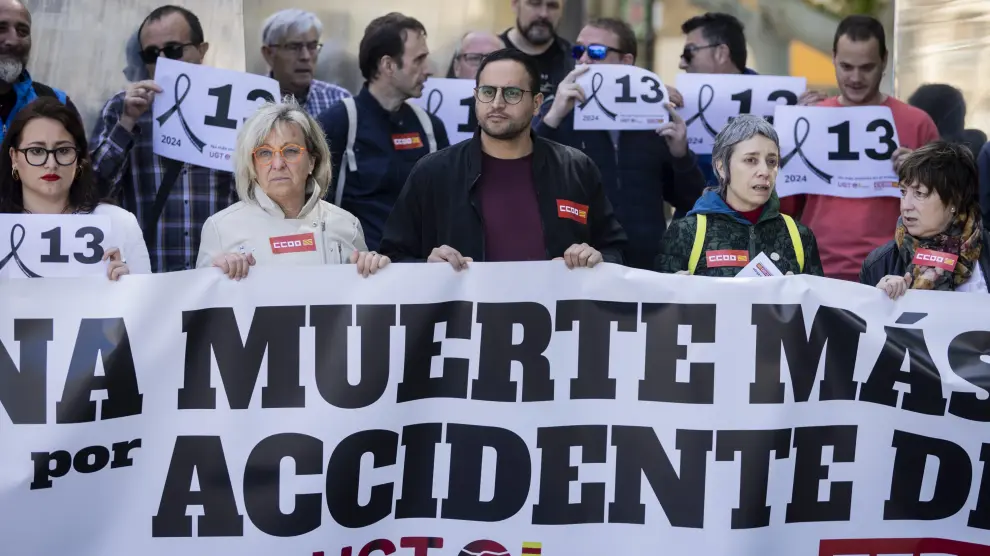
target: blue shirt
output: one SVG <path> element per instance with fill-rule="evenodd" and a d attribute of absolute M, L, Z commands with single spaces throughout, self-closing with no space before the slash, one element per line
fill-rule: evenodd
<path fill-rule="evenodd" d="M 425 132 L 411 106 L 404 102 L 396 112 L 387 112 L 364 85 L 355 99 L 358 123 L 354 149 L 358 171 L 353 172 L 341 165 L 347 141 L 348 121 L 346 109 L 342 103 L 337 102 L 317 118 L 327 137 L 331 153 L 332 173 L 331 190 L 337 187 L 338 172 L 342 170 L 348 172 L 340 206 L 357 217 L 362 225 L 369 250 L 378 250 L 385 223 L 414 165 L 429 152 L 429 144 Z M 430 114 L 438 150 L 449 146 L 449 141 L 443 122 Z"/>

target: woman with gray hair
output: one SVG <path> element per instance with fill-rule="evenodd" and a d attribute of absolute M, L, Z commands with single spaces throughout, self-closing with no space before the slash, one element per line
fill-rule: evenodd
<path fill-rule="evenodd" d="M 715 277 L 733 277 L 762 251 L 783 274 L 808 274 L 824 276 L 816 241 L 812 231 L 779 211 L 779 200 L 774 189 L 780 161 L 779 141 L 773 126 L 760 116 L 741 115 L 730 122 L 716 137 L 712 153 L 713 166 L 719 185 L 706 191 L 686 216 L 671 223 L 662 240 L 660 253 L 655 261 L 655 270 L 663 273 L 696 274 Z"/>
<path fill-rule="evenodd" d="M 247 121 L 239 133 L 235 149 L 235 182 L 240 201 L 210 217 L 204 226 L 196 268 L 216 266 L 231 278 L 238 280 L 247 276 L 249 267 L 256 264 L 275 265 L 308 265 L 354 263 L 362 276 L 373 274 L 389 263 L 389 258 L 367 250 L 362 228 L 357 218 L 346 211 L 322 200 L 331 174 L 329 149 L 320 125 L 290 98 L 283 104 L 265 104 Z"/>

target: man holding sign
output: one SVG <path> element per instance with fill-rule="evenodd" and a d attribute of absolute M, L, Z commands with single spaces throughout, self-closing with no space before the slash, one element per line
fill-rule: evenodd
<path fill-rule="evenodd" d="M 891 161 L 896 171 L 905 154 L 939 138 L 938 131 L 933 121 L 925 112 L 880 92 L 880 84 L 888 61 L 884 27 L 876 19 L 863 15 L 853 15 L 844 19 L 838 26 L 833 42 L 833 57 L 840 96 L 825 99 L 818 107 L 885 106 L 891 109 L 900 145 L 892 154 Z M 801 216 L 802 223 L 813 229 L 818 240 L 825 276 L 857 282 L 862 263 L 872 250 L 886 243 L 899 215 L 899 199 L 890 197 L 851 198 L 821 195 L 795 196 L 791 203 L 782 203 L 782 211 Z"/>
<path fill-rule="evenodd" d="M 669 111 L 671 120 L 652 130 L 575 130 L 573 114 L 576 103 L 587 101 L 589 92 L 576 82 L 591 66 L 581 65 L 569 74 L 559 86 L 553 102 L 543 107 L 543 116 L 535 129 L 540 136 L 581 150 L 592 158 L 601 172 L 603 185 L 619 220 L 630 238 L 624 259 L 628 266 L 646 269 L 652 268 L 666 225 L 663 213 L 664 200 L 685 211 L 690 210 L 706 185 L 695 155 L 688 149 L 685 123 L 674 109 Z M 581 49 L 580 64 L 618 64 L 632 66 L 635 62 L 637 43 L 633 30 L 624 22 L 614 19 L 604 18 L 593 21 L 583 28 L 576 40 L 575 50 Z M 595 94 L 602 95 L 613 94 L 612 86 L 604 86 Z"/>
<path fill-rule="evenodd" d="M 109 196 L 120 198 L 121 206 L 135 214 L 142 226 L 154 272 L 169 272 L 195 268 L 202 228 L 207 218 L 237 201 L 232 173 L 180 162 L 156 155 L 152 108 L 155 95 L 164 90 L 152 80 L 143 80 L 132 84 L 109 100 L 104 107 L 92 140 L 93 168 L 105 183 L 110 184 Z M 200 20 L 191 12 L 178 6 L 163 6 L 150 13 L 142 23 L 139 32 L 142 59 L 152 79 L 160 56 L 192 64 L 201 64 L 209 46 L 205 41 Z"/>

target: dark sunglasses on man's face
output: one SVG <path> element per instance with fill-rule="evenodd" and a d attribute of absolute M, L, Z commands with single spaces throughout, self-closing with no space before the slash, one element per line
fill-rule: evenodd
<path fill-rule="evenodd" d="M 182 44 L 174 43 L 170 43 L 161 48 L 154 46 L 149 46 L 141 51 L 141 59 L 146 64 L 155 64 L 160 55 L 164 53 L 165 57 L 174 60 L 181 59 L 185 48 L 191 46 L 197 46 L 197 43 L 188 43 Z"/>
<path fill-rule="evenodd" d="M 708 45 L 699 46 L 695 45 L 686 45 L 682 51 L 681 58 L 684 59 L 685 63 L 689 64 L 691 63 L 696 52 L 700 50 L 710 48 L 714 48 L 721 45 L 719 44 L 712 44 Z"/>
<path fill-rule="evenodd" d="M 583 45 L 577 44 L 572 47 L 572 57 L 576 60 L 578 60 L 587 52 L 589 58 L 597 61 L 604 60 L 607 56 L 609 52 L 614 52 L 621 55 L 625 53 L 615 48 L 600 44 Z"/>

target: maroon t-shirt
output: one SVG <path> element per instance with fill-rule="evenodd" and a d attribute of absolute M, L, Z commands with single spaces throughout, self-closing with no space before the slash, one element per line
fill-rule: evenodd
<path fill-rule="evenodd" d="M 503 262 L 537 260 L 546 260 L 547 257 L 537 197 L 532 175 L 532 155 L 517 159 L 498 159 L 482 153 L 482 174 L 477 184 L 485 235 L 485 260 L 491 262 Z"/>

